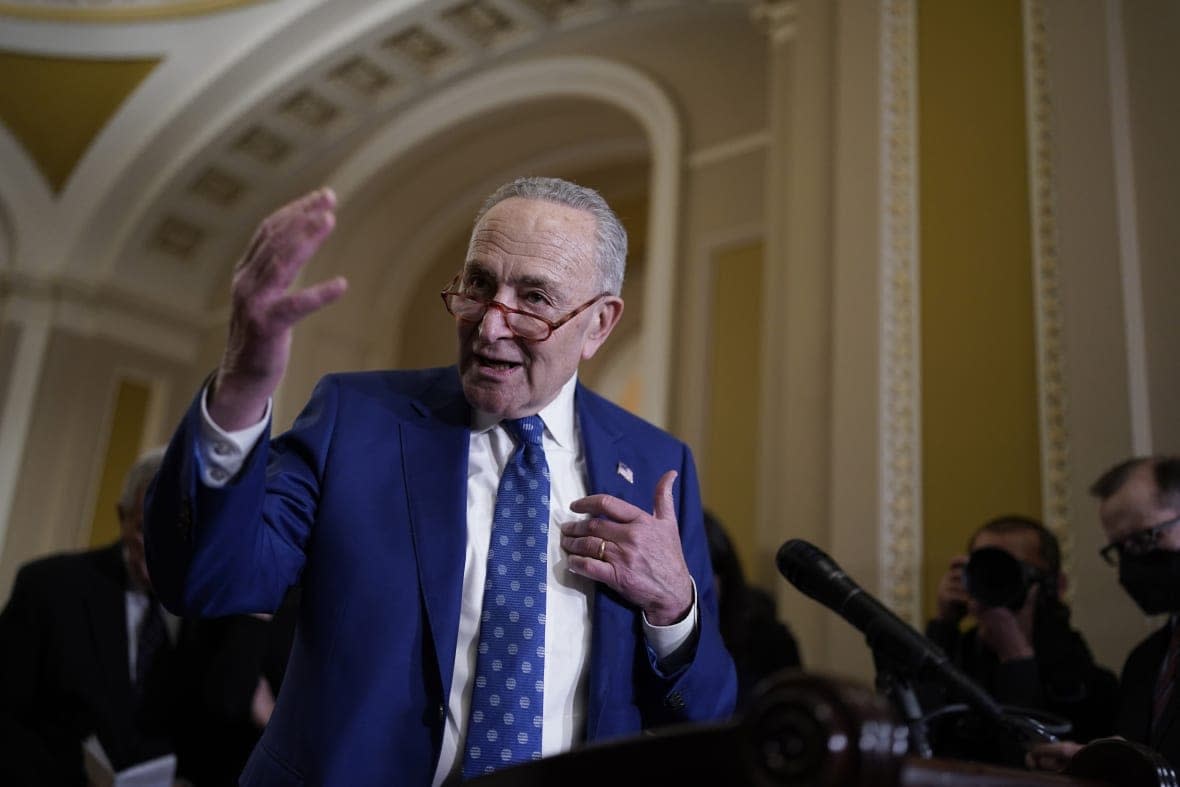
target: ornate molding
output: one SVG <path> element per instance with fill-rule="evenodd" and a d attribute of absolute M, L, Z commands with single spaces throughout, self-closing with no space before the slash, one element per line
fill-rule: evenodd
<path fill-rule="evenodd" d="M 649 211 L 649 235 L 646 248 L 643 335 L 644 366 L 650 372 L 645 381 L 641 415 L 657 425 L 667 426 L 671 370 L 667 359 L 673 358 L 672 302 L 665 294 L 674 290 L 681 169 L 683 165 L 681 120 L 673 103 L 660 85 L 636 69 L 601 58 L 575 56 L 547 58 L 503 66 L 442 90 L 410 107 L 377 133 L 329 177 L 343 203 L 365 186 L 374 171 L 445 129 L 486 112 L 536 99 L 565 96 L 589 97 L 614 106 L 631 115 L 646 133 L 651 160 Z M 403 285 L 408 273 L 401 268 L 382 285 L 387 297 L 398 302 L 409 293 Z M 402 311 L 396 303 L 390 308 L 391 314 Z"/>
<path fill-rule="evenodd" d="M 543 40 L 594 25 L 693 6 L 694 0 L 647 3 L 637 0 L 606 2 L 599 0 L 474 0 L 455 6 L 436 0 L 423 0 L 408 11 L 393 14 L 321 53 L 310 53 L 292 78 L 276 79 L 256 90 L 257 98 L 240 114 L 204 120 L 212 130 L 195 156 L 170 163 L 142 193 L 152 194 L 129 237 L 118 239 L 118 259 L 132 258 L 174 274 L 224 264 L 218 240 L 239 229 L 240 219 L 268 206 L 266 185 L 298 181 L 298 173 L 334 151 L 347 139 L 359 140 L 380 130 L 445 88 L 482 75 Z"/>
<path fill-rule="evenodd" d="M 237 7 L 256 4 L 261 0 L 10 0 L 0 3 L 0 16 L 7 16 L 43 20 L 93 22 L 130 22 L 209 14 Z"/>
<path fill-rule="evenodd" d="M 1058 536 L 1061 544 L 1063 568 L 1068 571 L 1072 558 L 1072 535 L 1069 525 L 1070 440 L 1067 417 L 1068 403 L 1064 348 L 1061 340 L 1064 334 L 1054 169 L 1051 88 L 1048 70 L 1048 54 L 1045 4 L 1043 0 L 1023 0 L 1030 208 L 1031 216 L 1035 315 L 1036 323 L 1038 394 L 1042 487 L 1042 514 L 1045 525 Z"/>
<path fill-rule="evenodd" d="M 751 19 L 763 29 L 774 44 L 781 44 L 793 38 L 797 30 L 797 24 L 799 13 L 798 0 L 761 0 L 750 8 Z"/>
<path fill-rule="evenodd" d="M 202 332 L 215 322 L 203 313 L 190 312 L 179 306 L 157 304 L 111 285 L 78 280 L 63 276 L 37 278 L 23 272 L 0 270 L 0 312 L 12 323 L 23 325 L 33 319 L 43 320 L 49 328 L 60 328 L 81 336 L 103 337 L 177 362 L 194 362 L 198 356 Z"/>
<path fill-rule="evenodd" d="M 881 590 L 884 602 L 913 625 L 921 621 L 921 412 L 920 391 L 918 202 L 916 96 L 916 10 L 914 0 L 886 0 L 882 3 L 881 92 L 881 321 L 880 341 L 881 377 L 880 418 L 881 428 Z"/>

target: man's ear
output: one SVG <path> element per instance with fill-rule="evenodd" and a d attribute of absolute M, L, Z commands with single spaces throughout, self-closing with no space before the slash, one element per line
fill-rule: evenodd
<path fill-rule="evenodd" d="M 615 296 L 607 296 L 594 306 L 592 320 L 584 340 L 581 356 L 583 360 L 591 358 L 603 344 L 622 316 L 624 305 L 622 298 Z"/>

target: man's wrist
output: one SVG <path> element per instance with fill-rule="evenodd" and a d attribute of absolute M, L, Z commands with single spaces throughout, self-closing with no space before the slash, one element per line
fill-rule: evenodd
<path fill-rule="evenodd" d="M 220 428 L 227 432 L 236 432 L 253 426 L 266 417 L 273 388 L 263 383 L 245 384 L 220 369 L 212 378 L 207 394 L 207 408 L 210 419 Z"/>
<path fill-rule="evenodd" d="M 683 597 L 687 599 L 683 604 L 674 604 L 661 608 L 644 609 L 643 613 L 645 618 L 652 626 L 665 627 L 680 623 L 692 612 L 695 602 L 695 592 L 694 587 L 690 581 L 687 594 Z"/>
<path fill-rule="evenodd" d="M 266 403 L 261 419 L 243 429 L 228 431 L 219 426 L 210 413 L 209 386 L 201 393 L 201 418 L 197 443 L 200 473 L 203 483 L 212 488 L 220 488 L 236 475 L 243 465 L 247 456 L 266 431 L 270 416 L 270 401 Z"/>

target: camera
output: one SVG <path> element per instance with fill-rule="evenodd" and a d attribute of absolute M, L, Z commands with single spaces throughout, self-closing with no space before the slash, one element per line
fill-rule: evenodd
<path fill-rule="evenodd" d="M 982 547 L 971 552 L 964 571 L 964 583 L 969 594 L 982 605 L 990 607 L 1004 607 L 1016 611 L 1022 608 L 1032 585 L 1039 582 L 1043 584 L 1042 595 L 1053 595 L 1055 590 L 1051 578 L 1038 569 L 1017 559 L 1005 550 L 998 547 Z"/>

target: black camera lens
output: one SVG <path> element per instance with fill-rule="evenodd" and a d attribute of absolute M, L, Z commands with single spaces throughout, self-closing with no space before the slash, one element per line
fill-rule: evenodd
<path fill-rule="evenodd" d="M 1014 611 L 1019 610 L 1025 603 L 1031 579 L 1023 564 L 1009 553 L 999 547 L 984 547 L 975 550 L 970 554 L 964 573 L 965 586 L 969 594 L 982 605 L 989 607 L 1006 607 Z"/>

